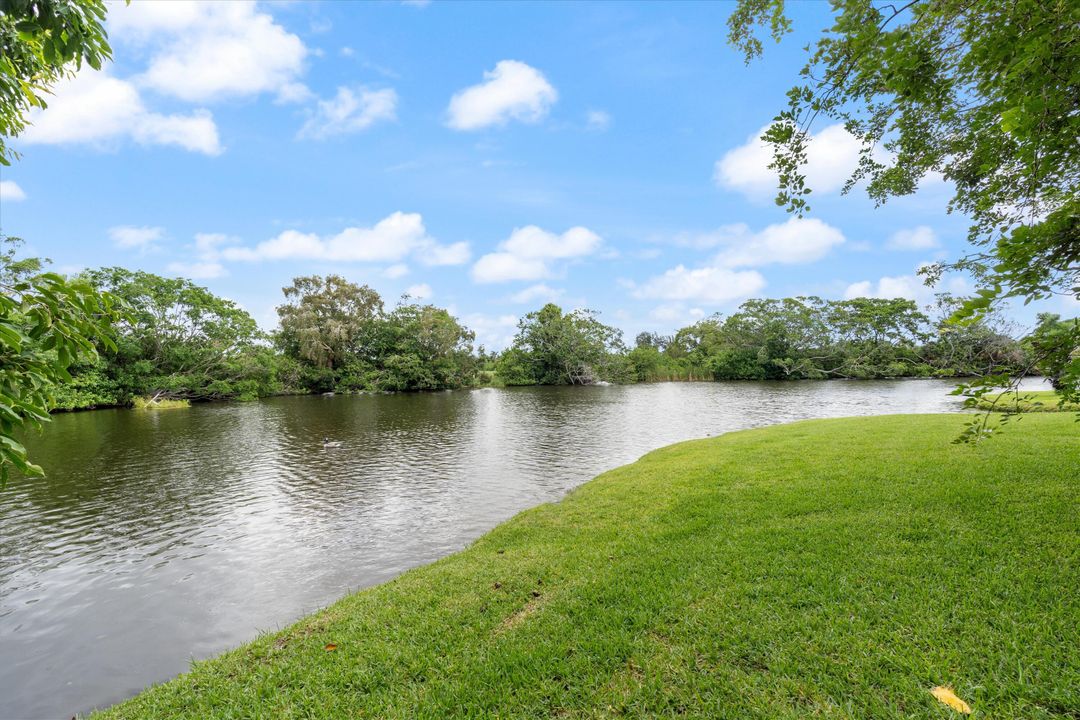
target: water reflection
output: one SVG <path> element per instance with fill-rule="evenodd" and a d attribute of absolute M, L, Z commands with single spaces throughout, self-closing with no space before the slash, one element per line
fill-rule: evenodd
<path fill-rule="evenodd" d="M 102 411 L 61 416 L 29 444 L 48 472 L 47 480 L 15 480 L 0 496 L 0 717 L 64 717 L 118 700 L 186 669 L 189 659 L 208 656 L 281 625 L 356 588 L 373 584 L 453 551 L 523 508 L 554 499 L 585 480 L 670 442 L 807 417 L 956 410 L 945 381 L 665 384 L 626 387 L 494 389 L 415 395 L 280 398 L 257 403 L 205 405 L 171 412 Z M 321 448 L 323 435 L 343 441 L 341 449 Z"/>

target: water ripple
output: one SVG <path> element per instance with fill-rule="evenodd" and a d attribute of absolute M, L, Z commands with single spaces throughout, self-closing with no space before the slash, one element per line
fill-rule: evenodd
<path fill-rule="evenodd" d="M 179 412 L 102 411 L 57 417 L 43 436 L 29 438 L 30 449 L 48 471 L 47 480 L 14 480 L 0 498 L 0 717 L 62 717 L 115 701 L 186 669 L 189 658 L 209 656 L 324 605 L 350 590 L 376 583 L 457 549 L 521 509 L 561 497 L 564 492 L 603 471 L 670 442 L 801 418 L 957 409 L 944 381 L 909 382 L 668 384 L 621 387 L 482 390 L 416 395 L 281 398 L 257 403 L 205 405 Z M 322 449 L 323 435 L 343 441 L 340 449 Z"/>

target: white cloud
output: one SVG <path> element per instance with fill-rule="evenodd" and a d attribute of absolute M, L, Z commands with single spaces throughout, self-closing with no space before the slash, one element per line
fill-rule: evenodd
<path fill-rule="evenodd" d="M 8 180 L 0 181 L 0 200 L 11 202 L 19 202 L 25 200 L 27 196 L 20 186 L 14 181 Z"/>
<path fill-rule="evenodd" d="M 236 0 L 229 2 L 174 1 L 168 2 L 140 2 L 111 6 L 109 24 L 114 40 L 153 46 L 148 68 L 137 80 L 140 85 L 184 100 L 201 102 L 266 93 L 277 93 L 294 83 L 303 70 L 308 51 L 301 39 L 276 23 L 270 14 L 258 11 L 255 3 Z"/>
<path fill-rule="evenodd" d="M 315 111 L 299 131 L 298 138 L 323 139 L 332 136 L 357 132 L 365 129 L 379 121 L 395 121 L 398 97 L 394 89 L 370 90 L 362 87 L 355 90 L 345 87 L 339 87 L 334 98 L 327 100 L 320 100 Z"/>
<path fill-rule="evenodd" d="M 934 301 L 934 293 L 946 291 L 959 296 L 969 295 L 972 291 L 970 284 L 964 277 L 955 275 L 945 277 L 934 287 L 927 286 L 921 276 L 913 275 L 901 275 L 899 276 L 884 276 L 876 281 L 866 280 L 849 284 L 844 293 L 844 299 L 850 299 L 862 297 L 890 299 L 895 298 L 905 298 L 915 301 L 920 305 L 927 305 Z"/>
<path fill-rule="evenodd" d="M 611 117 L 609 113 L 601 110 L 591 110 L 586 113 L 587 126 L 590 130 L 601 131 L 605 131 L 610 127 L 611 121 Z"/>
<path fill-rule="evenodd" d="M 749 138 L 745 144 L 727 152 L 714 165 L 714 180 L 719 187 L 738 191 L 754 199 L 768 200 L 776 196 L 779 175 L 767 166 L 773 161 L 773 148 L 759 137 L 769 126 L 765 126 Z M 840 124 L 833 124 L 812 135 L 807 145 L 805 172 L 808 187 L 819 195 L 840 190 L 858 163 L 860 142 Z"/>
<path fill-rule="evenodd" d="M 495 316 L 475 313 L 462 318 L 463 325 L 476 332 L 477 345 L 483 345 L 490 350 L 500 350 L 511 345 L 516 334 L 518 320 L 517 316 L 510 314 Z"/>
<path fill-rule="evenodd" d="M 193 247 L 198 260 L 191 262 L 173 262 L 168 265 L 168 270 L 179 275 L 193 279 L 209 279 L 223 277 L 229 274 L 227 270 L 221 263 L 223 246 L 233 245 L 237 243 L 236 239 L 220 233 L 196 233 Z"/>
<path fill-rule="evenodd" d="M 301 259 L 352 262 L 381 262 L 398 263 L 410 255 L 414 255 L 423 262 L 438 258 L 444 264 L 460 264 L 467 261 L 468 247 L 464 242 L 443 247 L 427 234 L 420 214 L 395 212 L 371 227 L 349 227 L 334 235 L 321 237 L 317 234 L 288 230 L 253 247 L 230 247 L 223 250 L 221 256 L 228 260 L 251 261 Z"/>
<path fill-rule="evenodd" d="M 116 247 L 127 249 L 135 249 L 146 250 L 152 248 L 156 242 L 164 236 L 164 229 L 160 227 L 144 226 L 140 227 L 134 226 L 114 226 L 108 232 Z"/>
<path fill-rule="evenodd" d="M 553 288 L 545 284 L 541 283 L 533 285 L 510 296 L 511 302 L 522 304 L 556 302 L 565 292 L 561 289 Z"/>
<path fill-rule="evenodd" d="M 475 130 L 494 125 L 504 125 L 511 119 L 526 122 L 537 122 L 547 115 L 551 105 L 558 99 L 557 91 L 538 70 L 522 62 L 514 60 L 504 60 L 497 63 L 494 70 L 484 73 L 484 82 L 467 88 L 455 94 L 451 99 L 448 109 L 448 127 L 459 130 Z"/>
<path fill-rule="evenodd" d="M 723 267 L 756 267 L 773 264 L 802 264 L 814 262 L 826 256 L 831 249 L 844 243 L 845 239 L 841 231 L 816 218 L 791 218 L 783 223 L 773 224 L 756 233 L 746 224 L 740 223 L 723 226 L 712 232 L 695 235 L 680 235 L 673 240 L 674 244 L 701 249 L 720 248 L 711 264 Z"/>
<path fill-rule="evenodd" d="M 433 291 L 430 285 L 423 283 L 410 285 L 405 292 L 412 297 L 419 300 L 425 300 L 430 299 L 433 295 Z"/>
<path fill-rule="evenodd" d="M 546 231 L 536 226 L 530 225 L 513 231 L 508 239 L 499 245 L 498 252 L 486 254 L 479 259 L 472 269 L 472 277 L 476 282 L 485 283 L 505 282 L 515 280 L 537 280 L 550 277 L 552 273 L 550 262 L 558 260 L 566 260 L 588 256 L 600 249 L 602 242 L 600 236 L 587 228 L 579 226 L 570 229 L 560 235 Z"/>
<path fill-rule="evenodd" d="M 705 311 L 697 307 L 688 308 L 683 302 L 661 304 L 649 311 L 648 318 L 657 323 L 668 325 L 683 326 L 697 321 L 706 316 Z M 628 317 L 627 320 L 637 319 Z"/>
<path fill-rule="evenodd" d="M 278 89 L 275 102 L 279 104 L 297 104 L 306 102 L 315 98 L 315 95 L 308 86 L 300 82 L 296 82 L 283 85 Z"/>
<path fill-rule="evenodd" d="M 409 267 L 405 264 L 399 263 L 387 267 L 383 272 L 384 277 L 391 279 L 401 278 L 409 273 Z"/>
<path fill-rule="evenodd" d="M 187 115 L 164 115 L 148 111 L 134 85 L 101 72 L 85 70 L 75 77 L 57 84 L 45 110 L 35 109 L 28 116 L 29 125 L 21 137 L 24 142 L 44 144 L 68 144 L 89 143 L 101 146 L 128 138 L 142 145 L 175 145 L 190 151 L 216 156 L 222 152 L 215 123 L 210 112 L 200 108 Z"/>
<path fill-rule="evenodd" d="M 844 243 L 844 236 L 839 230 L 815 218 L 792 218 L 783 223 L 770 225 L 758 233 L 752 233 L 746 225 L 729 226 L 722 237 L 718 237 L 718 244 L 724 248 L 716 255 L 715 264 L 726 267 L 754 267 L 772 264 L 804 264 L 820 260 L 834 247 Z"/>
<path fill-rule="evenodd" d="M 471 257 L 471 251 L 468 243 L 463 241 L 445 245 L 434 244 L 427 247 L 423 253 L 418 256 L 419 261 L 428 266 L 436 266 L 459 265 L 467 263 Z"/>
<path fill-rule="evenodd" d="M 694 301 L 706 303 L 720 303 L 739 298 L 749 297 L 764 288 L 766 283 L 764 277 L 756 271 L 735 271 L 721 267 L 705 267 L 694 269 L 688 269 L 681 264 L 659 276 L 655 276 L 633 291 L 634 295 L 639 298 L 649 298 L 679 301 Z"/>
<path fill-rule="evenodd" d="M 176 262 L 168 264 L 167 269 L 171 272 L 190 279 L 210 279 L 222 277 L 228 274 L 224 266 L 216 262 L 196 262 L 192 263 Z"/>
<path fill-rule="evenodd" d="M 507 282 L 517 280 L 534 280 L 549 277 L 550 271 L 547 265 L 543 260 L 532 258 L 522 258 L 509 253 L 502 252 L 483 255 L 472 268 L 472 277 L 476 282 L 485 283 Z"/>
<path fill-rule="evenodd" d="M 919 226 L 912 229 L 905 229 L 898 231 L 891 236 L 886 245 L 888 249 L 905 251 L 912 250 L 921 250 L 939 247 L 939 242 L 933 229 L 927 226 Z"/>

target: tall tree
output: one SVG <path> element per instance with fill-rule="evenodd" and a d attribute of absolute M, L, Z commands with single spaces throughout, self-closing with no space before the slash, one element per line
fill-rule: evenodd
<path fill-rule="evenodd" d="M 979 291 L 954 314 L 956 322 L 977 318 L 1010 297 L 1029 302 L 1062 294 L 1080 297 L 1080 94 L 1080 5 L 1073 0 L 1013 0 L 1009 2 L 972 2 L 968 0 L 832 0 L 834 23 L 811 47 L 799 83 L 788 92 L 789 103 L 763 136 L 775 149 L 773 166 L 779 174 L 778 203 L 797 215 L 809 211 L 809 192 L 803 168 L 813 126 L 825 119 L 838 121 L 861 142 L 861 155 L 844 192 L 863 180 L 870 197 L 877 202 L 912 193 L 930 173 L 939 173 L 956 188 L 948 209 L 969 216 L 972 252 L 955 263 L 935 265 L 926 272 L 931 281 L 947 270 L 969 270 L 979 283 Z M 763 25 L 776 42 L 792 29 L 782 0 L 741 0 L 729 20 L 729 40 L 750 61 L 763 52 L 756 28 Z M 1056 337 L 1066 355 L 1080 344 L 1080 330 Z M 1067 381 L 1060 389 L 1065 399 L 1080 399 L 1076 381 Z M 1006 374 L 991 381 L 1016 382 L 1017 376 Z"/>
<path fill-rule="evenodd" d="M 85 272 L 83 277 L 95 287 L 121 299 L 130 310 L 116 325 L 117 345 L 115 350 L 102 349 L 108 361 L 108 369 L 125 395 L 148 395 L 199 400 L 258 395 L 261 371 L 258 363 L 248 362 L 244 356 L 254 353 L 262 335 L 254 319 L 233 301 L 215 296 L 206 289 L 182 278 L 167 278 L 145 272 L 113 267 Z"/>
<path fill-rule="evenodd" d="M 357 285 L 336 274 L 325 277 L 309 276 L 295 278 L 290 286 L 282 288 L 287 302 L 277 308 L 281 328 L 277 340 L 287 354 L 330 370 L 340 368 L 366 349 L 374 348 L 377 323 L 383 312 L 383 301 L 376 291 L 365 285 Z"/>
<path fill-rule="evenodd" d="M 565 313 L 556 304 L 550 303 L 539 310 L 528 314 L 520 320 L 518 333 L 503 365 L 506 372 L 515 378 L 526 377 L 539 384 L 586 384 L 600 380 L 618 379 L 621 372 L 628 369 L 614 358 L 621 358 L 625 350 L 621 331 L 600 322 L 595 311 L 580 309 Z M 509 361 L 523 364 L 528 370 L 515 366 L 511 369 Z"/>

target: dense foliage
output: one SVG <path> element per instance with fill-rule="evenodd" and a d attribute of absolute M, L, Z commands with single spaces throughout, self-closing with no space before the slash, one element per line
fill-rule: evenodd
<path fill-rule="evenodd" d="M 955 320 L 969 322 L 1011 297 L 1028 302 L 1060 294 L 1080 297 L 1080 100 L 1080 5 L 1070 0 L 1017 0 L 1005 3 L 958 0 L 913 0 L 899 4 L 866 0 L 833 0 L 834 23 L 812 47 L 799 84 L 790 90 L 788 108 L 778 114 L 764 138 L 774 144 L 779 181 L 778 203 L 799 214 L 809 210 L 804 166 L 813 123 L 825 118 L 841 122 L 862 144 L 861 156 L 846 189 L 861 181 L 876 202 L 914 192 L 925 177 L 938 172 L 956 189 L 949 207 L 969 217 L 973 252 L 955 263 L 929 269 L 930 281 L 948 268 L 970 271 L 981 289 L 954 313 Z M 791 28 L 781 0 L 741 0 L 729 21 L 729 40 L 751 60 L 763 50 L 754 30 L 762 24 L 777 41 Z M 1080 329 L 1045 336 L 1059 346 L 1050 353 L 1070 359 L 1060 377 L 1062 398 L 1080 399 Z M 1019 374 L 995 374 L 968 387 L 976 398 L 993 386 L 1014 385 Z"/>
<path fill-rule="evenodd" d="M 89 338 L 96 337 L 102 345 L 109 342 L 109 322 L 114 312 L 112 297 L 95 293 L 84 281 L 70 281 L 53 273 L 44 273 L 40 261 L 16 261 L 12 245 L 5 240 L 0 256 L 0 485 L 6 480 L 11 466 L 26 474 L 40 475 L 43 470 L 28 459 L 25 449 L 16 437 L 19 430 L 46 422 L 55 399 L 52 394 L 59 383 L 69 379 L 68 368 L 77 361 L 93 361 L 96 349 Z M 103 25 L 106 10 L 102 0 L 0 0 L 0 166 L 7 166 L 16 155 L 7 144 L 7 139 L 20 135 L 26 124 L 25 113 L 33 107 L 45 107 L 43 96 L 56 81 L 81 67 L 84 61 L 97 69 L 111 54 Z"/>
<path fill-rule="evenodd" d="M 600 381 L 610 382 L 626 380 L 626 364 L 622 359 L 625 352 L 621 331 L 600 322 L 593 311 L 580 309 L 564 314 L 558 305 L 549 303 L 538 311 L 527 314 L 519 323 L 519 330 L 512 346 L 499 358 L 496 371 L 505 383 L 513 385 L 542 384 L 588 384 Z"/>
<path fill-rule="evenodd" d="M 289 384 L 308 391 L 407 390 L 430 390 L 454 388 L 475 384 L 478 366 L 472 345 L 475 335 L 446 311 L 430 305 L 419 305 L 404 299 L 394 310 L 387 312 L 378 293 L 366 285 L 358 285 L 332 274 L 325 278 L 314 276 L 296 278 L 291 286 L 283 289 L 287 302 L 278 308 L 281 328 L 274 340 L 293 372 Z"/>
<path fill-rule="evenodd" d="M 272 359 L 254 319 L 234 302 L 217 297 L 187 280 L 166 278 L 144 272 L 111 267 L 84 273 L 82 279 L 124 301 L 130 312 L 115 325 L 116 346 L 100 348 L 96 361 L 77 367 L 74 382 L 61 388 L 59 406 L 63 408 L 126 404 L 135 396 L 199 400 L 239 397 L 253 398 L 274 390 Z"/>
<path fill-rule="evenodd" d="M 16 259 L 15 253 L 19 240 L 4 238 L 4 247 L 0 255 L 0 484 L 6 481 L 10 466 L 33 476 L 44 472 L 28 458 L 25 448 L 17 439 L 17 432 L 24 427 L 40 427 L 54 406 L 54 394 L 57 386 L 71 379 L 68 369 L 77 362 L 93 363 L 97 356 L 95 345 L 87 338 L 97 338 L 100 346 L 114 348 L 107 323 L 114 313 L 115 298 L 106 293 L 99 293 L 85 280 L 68 280 L 54 273 L 42 272 L 43 262 L 37 259 Z"/>
<path fill-rule="evenodd" d="M 717 380 L 755 380 L 967 376 L 1021 367 L 1024 357 L 1021 347 L 998 323 L 989 318 L 960 327 L 941 319 L 935 323 L 910 300 L 860 298 L 830 302 L 813 296 L 777 300 L 749 300 L 729 317 L 714 315 L 666 337 L 644 332 L 629 355 L 637 380 L 705 377 Z M 956 302 L 944 295 L 938 305 L 947 307 Z"/>
<path fill-rule="evenodd" d="M 923 311 L 911 300 L 862 298 L 834 301 L 813 297 L 748 300 L 732 315 L 713 315 L 667 336 L 642 332 L 631 350 L 624 344 L 621 331 L 601 322 L 593 310 L 566 311 L 552 303 L 522 317 L 512 346 L 497 354 L 473 349 L 475 335 L 444 309 L 413 302 L 406 296 L 390 310 L 375 290 L 334 275 L 298 277 L 283 292 L 279 330 L 267 335 L 242 307 L 186 280 L 112 267 L 87 271 L 74 281 L 40 273 L 39 259 L 15 260 L 13 250 L 2 257 L 4 288 L 63 287 L 87 307 L 84 329 L 94 342 L 68 338 L 66 349 L 57 349 L 50 333 L 70 333 L 72 318 L 57 322 L 46 332 L 33 329 L 35 304 L 12 306 L 9 323 L 24 328 L 19 353 L 30 362 L 62 363 L 70 372 L 56 371 L 39 389 L 43 398 L 39 411 L 133 404 L 136 399 L 175 400 L 248 399 L 282 393 L 443 390 L 491 383 L 505 385 L 620 383 L 665 380 L 735 380 L 995 376 L 1004 373 L 1040 372 L 1061 386 L 1075 358 L 1061 354 L 1057 334 L 1074 332 L 1078 321 L 1045 315 L 1034 333 L 1020 343 L 1013 330 L 993 313 L 960 325 L 949 319 L 962 300 L 941 294 L 935 306 Z M 107 302 L 126 308 L 108 333 L 95 319 L 108 308 L 93 303 Z"/>
<path fill-rule="evenodd" d="M 85 272 L 79 282 L 124 303 L 129 312 L 115 326 L 115 340 L 104 339 L 78 362 L 57 389 L 58 407 L 67 409 L 132 403 L 136 398 L 201 400 L 246 399 L 280 393 L 440 390 L 480 385 L 563 385 L 671 380 L 763 380 L 980 376 L 1021 371 L 1042 371 L 1059 381 L 1070 359 L 1044 351 L 1058 332 L 1069 331 L 1076 323 L 1048 315 L 1034 334 L 1022 343 L 1011 337 L 1011 329 L 991 314 L 964 325 L 948 321 L 960 300 L 941 294 L 935 307 L 923 312 L 910 300 L 859 298 L 832 302 L 815 297 L 748 300 L 732 315 L 714 315 L 668 335 L 640 333 L 632 350 L 623 343 L 621 331 L 600 321 L 596 312 L 579 308 L 568 312 L 552 303 L 522 317 L 513 345 L 498 354 L 473 349 L 474 334 L 444 309 L 412 302 L 407 296 L 389 310 L 375 290 L 334 275 L 299 277 L 283 290 L 285 300 L 278 308 L 280 329 L 265 335 L 243 308 L 187 281 L 113 267 Z"/>

